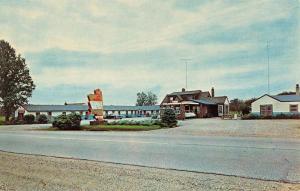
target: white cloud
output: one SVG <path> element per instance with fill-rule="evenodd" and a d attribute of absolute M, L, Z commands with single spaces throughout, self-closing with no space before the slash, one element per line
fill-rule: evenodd
<path fill-rule="evenodd" d="M 210 26 L 216 26 L 228 28 L 242 27 L 257 22 L 261 22 L 273 20 L 286 17 L 289 13 L 289 9 L 282 6 L 271 1 L 246 1 L 239 3 L 235 6 L 221 1 L 217 1 L 203 5 L 196 11 L 189 12 L 174 8 L 172 1 L 121 1 L 117 2 L 105 1 L 83 1 L 76 4 L 70 1 L 45 1 L 32 7 L 13 7 L 5 6 L 0 10 L 5 10 L 0 15 L 14 18 L 18 20 L 25 19 L 24 21 L 16 24 L 10 23 L 9 30 L 1 31 L 2 35 L 6 38 L 13 41 L 23 51 L 35 51 L 47 48 L 57 47 L 70 50 L 80 50 L 99 51 L 107 53 L 132 51 L 141 50 L 147 50 L 159 47 L 174 45 L 174 39 L 188 32 L 195 30 L 204 34 L 211 32 Z M 36 39 L 35 35 L 31 34 L 38 34 L 44 38 Z M 19 34 L 20 38 L 14 39 Z"/>

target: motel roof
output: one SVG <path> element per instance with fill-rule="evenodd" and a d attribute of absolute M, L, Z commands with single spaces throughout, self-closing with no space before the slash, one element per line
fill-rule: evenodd
<path fill-rule="evenodd" d="M 30 104 L 28 105 L 24 105 L 23 108 L 28 111 L 31 112 L 56 112 L 79 111 L 87 111 L 88 109 L 88 105 L 34 105 Z"/>
<path fill-rule="evenodd" d="M 61 105 L 36 105 L 28 104 L 30 105 L 25 105 L 22 107 L 26 110 L 30 112 L 61 112 L 84 111 L 88 111 L 88 105 L 86 104 L 81 104 Z M 152 111 L 159 110 L 160 108 L 160 106 L 159 105 L 147 106 L 129 106 L 111 105 L 105 105 L 104 108 L 105 111 L 129 111 L 133 110 Z"/>
<path fill-rule="evenodd" d="M 160 110 L 160 106 L 159 105 L 147 106 L 129 106 L 113 105 L 105 105 L 104 108 L 104 110 L 109 111 L 127 111 L 125 110 L 129 111 L 134 110 L 132 111 L 136 110 L 151 111 Z"/>

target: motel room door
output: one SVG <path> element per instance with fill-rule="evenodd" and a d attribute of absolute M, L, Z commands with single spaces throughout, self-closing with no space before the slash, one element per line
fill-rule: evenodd
<path fill-rule="evenodd" d="M 260 115 L 263 116 L 272 116 L 273 114 L 273 105 L 260 105 Z"/>

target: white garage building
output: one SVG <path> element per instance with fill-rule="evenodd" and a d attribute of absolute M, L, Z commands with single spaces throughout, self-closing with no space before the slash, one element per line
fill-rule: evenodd
<path fill-rule="evenodd" d="M 251 106 L 252 109 L 251 113 L 255 115 L 266 116 L 275 116 L 279 114 L 293 115 L 294 114 L 300 114 L 299 112 L 300 102 L 300 97 L 299 86 L 297 83 L 296 90 L 296 94 L 292 95 L 278 95 L 274 96 L 266 94 L 262 96 L 252 103 Z"/>

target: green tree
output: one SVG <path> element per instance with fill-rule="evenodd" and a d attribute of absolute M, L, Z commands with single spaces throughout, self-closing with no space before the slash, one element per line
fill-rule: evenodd
<path fill-rule="evenodd" d="M 0 40 L 0 106 L 3 109 L 5 117 L 5 121 L 9 121 L 9 118 L 18 107 L 24 104 L 28 103 L 28 98 L 32 96 L 32 92 L 35 88 L 34 83 L 29 73 L 29 70 L 25 62 L 25 58 L 22 58 L 20 54 L 16 55 L 15 49 L 7 42 L 3 40 Z"/>
<path fill-rule="evenodd" d="M 153 93 L 150 91 L 147 93 L 146 105 L 149 105 L 147 106 L 152 105 L 153 105 L 157 104 L 157 99 L 158 101 L 157 95 Z"/>
<path fill-rule="evenodd" d="M 234 99 L 230 101 L 230 111 L 237 112 L 244 114 L 249 114 L 251 110 L 251 103 L 257 99 L 254 98 L 252 98 L 248 100 L 244 100 Z"/>
<path fill-rule="evenodd" d="M 150 91 L 146 94 L 145 92 L 141 92 L 137 93 L 137 98 L 136 105 L 139 106 L 146 106 L 155 105 L 157 102 L 157 95 L 156 95 Z"/>
<path fill-rule="evenodd" d="M 174 110 L 170 108 L 169 108 L 162 110 L 161 125 L 163 127 L 170 127 L 168 128 L 175 127 L 177 124 L 176 115 Z"/>

